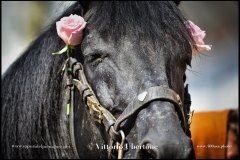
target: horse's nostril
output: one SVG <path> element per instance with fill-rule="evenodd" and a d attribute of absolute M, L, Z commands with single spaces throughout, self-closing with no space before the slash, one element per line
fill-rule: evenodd
<path fill-rule="evenodd" d="M 154 147 L 156 146 L 151 145 L 150 143 L 146 143 L 146 144 L 141 145 L 141 149 L 138 150 L 137 154 L 137 158 L 144 159 L 155 159 L 159 157 L 159 155 L 158 150 Z"/>
<path fill-rule="evenodd" d="M 185 158 L 183 159 L 190 158 L 195 158 L 194 153 L 192 145 L 191 139 L 184 135 L 179 137 L 176 135 L 172 134 L 168 134 L 163 137 L 159 136 L 155 134 L 151 131 L 143 139 L 139 144 L 138 146 L 138 150 L 136 152 L 136 158 L 141 159 L 154 159 L 169 158 L 174 159 Z"/>

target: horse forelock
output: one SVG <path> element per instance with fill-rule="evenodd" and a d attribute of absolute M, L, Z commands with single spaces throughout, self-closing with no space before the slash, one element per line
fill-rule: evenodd
<path fill-rule="evenodd" d="M 88 27 L 95 30 L 106 40 L 113 40 L 117 45 L 121 39 L 127 37 L 134 41 L 143 41 L 148 43 L 146 44 L 155 48 L 160 46 L 160 47 L 165 49 L 166 56 L 181 58 L 186 58 L 190 65 L 191 55 L 191 48 L 189 44 L 193 41 L 191 35 L 185 25 L 186 20 L 176 5 L 172 2 L 165 2 L 161 1 L 155 2 L 144 1 L 136 2 L 138 1 L 117 2 L 94 2 L 94 7 L 89 10 L 91 15 L 88 21 Z"/>

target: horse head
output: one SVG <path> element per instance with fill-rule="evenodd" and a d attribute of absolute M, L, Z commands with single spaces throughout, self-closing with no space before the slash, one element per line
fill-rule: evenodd
<path fill-rule="evenodd" d="M 188 101 L 189 95 L 184 85 L 186 68 L 191 62 L 192 51 L 191 46 L 192 38 L 185 24 L 185 20 L 175 3 L 162 1 L 154 2 L 84 2 L 74 4 L 68 9 L 41 35 L 36 39 L 21 57 L 16 61 L 12 65 L 2 78 L 1 137 L 1 156 L 8 158 L 78 158 L 116 158 L 117 154 L 122 152 L 123 158 L 190 158 L 193 154 L 193 149 L 190 137 L 189 127 L 187 123 L 190 106 Z M 56 32 L 55 22 L 64 16 L 68 16 L 71 14 L 77 14 L 83 16 L 87 23 L 81 45 L 76 46 L 72 56 L 82 65 L 78 65 L 85 71 L 80 75 L 86 78 L 90 87 L 96 98 L 110 116 L 116 119 L 115 123 L 107 121 L 106 125 L 94 121 L 86 104 L 77 90 L 71 91 L 74 107 L 71 111 L 70 118 L 66 112 L 66 105 L 69 101 L 69 93 L 66 89 L 67 76 L 59 74 L 66 58 L 62 56 L 54 56 L 50 54 L 64 45 Z M 110 149 L 118 144 L 124 146 L 122 151 Z M 19 149 L 18 145 L 32 145 L 27 149 Z M 35 145 L 48 147 L 39 149 L 32 147 Z M 70 148 L 63 148 L 63 146 L 70 146 Z"/>
<path fill-rule="evenodd" d="M 125 118 L 118 126 L 125 134 L 127 142 L 123 158 L 187 158 L 193 155 L 191 139 L 187 136 L 183 121 L 187 121 L 185 116 L 187 113 L 187 109 L 183 108 L 183 115 L 177 105 L 166 97 L 162 99 L 158 98 L 150 98 L 144 105 L 136 106 L 136 101 L 140 101 L 148 96 L 157 94 L 162 89 L 168 88 L 175 92 L 179 96 L 181 100 L 184 100 L 184 79 L 186 67 L 190 64 L 191 58 L 191 47 L 189 44 L 190 38 L 184 24 L 184 19 L 175 4 L 171 2 L 94 2 L 88 5 L 87 10 L 84 16 L 88 23 L 85 29 L 85 34 L 81 46 L 81 59 L 79 59 L 83 65 L 87 79 L 101 104 L 117 118 Z M 109 137 L 107 133 L 97 125 L 91 124 L 89 117 L 86 115 L 79 119 L 77 123 L 82 122 L 81 125 L 75 124 L 76 129 L 76 133 L 87 132 L 90 130 L 90 135 L 76 136 L 79 155 L 85 157 L 95 157 L 93 153 L 100 152 L 103 158 L 109 148 Z M 84 114 L 80 108 L 76 115 Z M 125 117 L 127 112 L 134 112 L 129 116 Z M 168 93 L 168 89 L 162 92 Z M 81 146 L 86 145 L 85 149 Z"/>

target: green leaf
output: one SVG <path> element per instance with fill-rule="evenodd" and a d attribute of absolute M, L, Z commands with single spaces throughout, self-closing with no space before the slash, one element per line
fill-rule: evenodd
<path fill-rule="evenodd" d="M 67 51 L 68 50 L 68 46 L 67 44 L 64 48 L 57 52 L 51 54 L 53 54 L 53 55 L 57 54 L 61 54 Z"/>

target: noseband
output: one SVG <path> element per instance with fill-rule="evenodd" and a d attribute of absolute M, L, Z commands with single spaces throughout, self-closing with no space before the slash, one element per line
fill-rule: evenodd
<path fill-rule="evenodd" d="M 146 90 L 141 97 L 137 97 L 127 106 L 123 112 L 117 119 L 105 108 L 101 105 L 92 89 L 87 80 L 83 69 L 83 65 L 74 58 L 70 57 L 67 61 L 68 67 L 65 67 L 65 74 L 67 74 L 67 85 L 71 94 L 70 95 L 70 108 L 69 121 L 70 133 L 72 145 L 75 155 L 79 158 L 75 142 L 74 129 L 74 87 L 77 88 L 84 103 L 87 107 L 90 114 L 93 119 L 100 124 L 104 125 L 105 129 L 108 134 L 110 138 L 109 142 L 109 146 L 113 146 L 116 142 L 118 153 L 117 159 L 122 159 L 123 155 L 123 146 L 125 142 L 125 135 L 121 125 L 122 125 L 124 121 L 131 117 L 147 106 L 147 104 L 157 100 L 160 101 L 165 101 L 174 104 L 176 110 L 179 116 L 180 121 L 183 129 L 186 133 L 187 126 L 183 109 L 183 105 L 179 95 L 171 89 L 163 86 L 157 86 L 151 87 Z M 112 158 L 114 157 L 112 149 L 108 149 L 108 158 Z"/>

